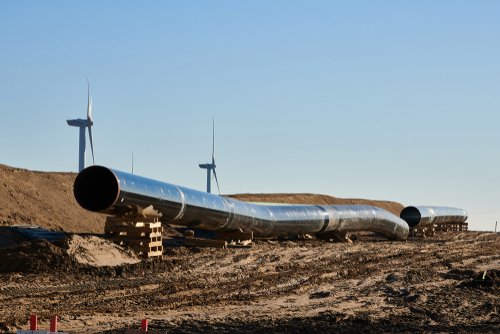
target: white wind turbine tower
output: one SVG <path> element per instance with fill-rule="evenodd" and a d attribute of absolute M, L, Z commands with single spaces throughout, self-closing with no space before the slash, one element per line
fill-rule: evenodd
<path fill-rule="evenodd" d="M 212 159 L 212 163 L 204 164 L 199 164 L 199 167 L 203 169 L 207 169 L 207 193 L 211 193 L 211 170 L 213 170 L 214 175 L 217 185 L 218 190 L 220 196 L 220 191 L 216 174 L 216 168 L 214 154 L 214 119 L 213 121 L 213 144 Z"/>
<path fill-rule="evenodd" d="M 78 127 L 80 128 L 79 151 L 79 173 L 85 168 L 86 141 L 86 136 L 85 131 L 88 126 L 89 134 L 89 140 L 90 140 L 93 162 L 95 164 L 93 145 L 92 127 L 93 123 L 91 116 L 91 112 L 92 102 L 89 95 L 89 81 L 88 84 L 88 100 L 87 119 L 80 119 L 67 120 L 68 125 Z"/>

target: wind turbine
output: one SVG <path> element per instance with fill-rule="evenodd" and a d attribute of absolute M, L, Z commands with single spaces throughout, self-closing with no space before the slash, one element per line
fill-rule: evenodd
<path fill-rule="evenodd" d="M 90 140 L 93 162 L 95 164 L 93 145 L 92 127 L 93 123 L 91 116 L 91 112 L 92 102 L 89 95 L 89 82 L 87 78 L 88 84 L 88 98 L 87 119 L 79 119 L 67 120 L 68 125 L 78 127 L 80 128 L 79 145 L 79 173 L 85 168 L 86 141 L 86 136 L 85 131 L 88 126 L 89 134 L 89 140 Z"/>
<path fill-rule="evenodd" d="M 203 164 L 199 164 L 199 167 L 203 169 L 207 169 L 207 193 L 211 193 L 211 170 L 213 170 L 214 175 L 217 185 L 218 190 L 220 196 L 220 191 L 216 174 L 216 168 L 214 154 L 214 119 L 213 121 L 213 144 L 212 159 L 212 163 Z"/>

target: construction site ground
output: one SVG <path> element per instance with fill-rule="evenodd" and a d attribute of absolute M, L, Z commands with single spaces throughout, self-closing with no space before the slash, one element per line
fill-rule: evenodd
<path fill-rule="evenodd" d="M 171 226 L 164 225 L 164 247 L 162 259 L 141 260 L 131 250 L 121 248 L 102 238 L 105 216 L 89 213 L 78 207 L 71 195 L 72 173 L 40 173 L 0 165 L 0 331 L 15 333 L 17 329 L 29 329 L 29 315 L 38 314 L 40 330 L 48 330 L 50 316 L 57 315 L 59 319 L 59 330 L 70 333 L 124 333 L 127 328 L 140 328 L 142 318 L 149 318 L 149 328 L 174 333 L 387 333 L 391 332 L 440 333 L 500 333 L 500 234 L 471 231 L 438 233 L 431 237 L 410 239 L 406 242 L 388 240 L 370 232 L 351 234 L 352 243 L 343 243 L 326 240 L 255 239 L 252 248 L 213 248 L 183 247 L 185 237 Z M 21 223 L 30 223 L 66 233 L 68 237 L 52 242 L 42 240 L 28 241 L 8 226 Z M 284 202 L 312 200 L 318 204 L 334 204 L 334 198 L 320 195 L 288 195 Z M 279 195 L 248 195 L 263 201 L 270 196 L 275 203 L 279 201 Z M 393 211 L 402 206 L 398 203 L 379 201 L 377 205 L 390 205 Z"/>
<path fill-rule="evenodd" d="M 80 263 L 64 251 L 64 245 L 56 245 L 40 240 L 1 249 L 0 300 L 0 325 L 2 330 L 28 329 L 29 314 L 39 315 L 41 329 L 48 329 L 50 316 L 59 315 L 59 330 L 72 333 L 122 333 L 128 328 L 139 328 L 141 318 L 149 318 L 149 329 L 166 330 L 170 333 L 202 332 L 225 333 L 361 332 L 419 332 L 498 333 L 500 326 L 500 270 L 499 235 L 492 233 L 470 232 L 449 232 L 429 238 L 405 242 L 388 241 L 371 233 L 358 234 L 354 243 L 337 243 L 319 240 L 289 240 L 257 239 L 251 249 L 233 249 L 166 247 L 163 258 L 115 266 L 94 266 Z M 179 237 L 174 240 L 181 245 L 183 239 Z M 484 270 L 487 276 L 481 280 Z M 17 261 L 9 266 L 8 261 Z"/>

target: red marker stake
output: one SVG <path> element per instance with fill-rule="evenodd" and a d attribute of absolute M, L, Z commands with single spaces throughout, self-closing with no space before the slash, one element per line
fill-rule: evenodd
<path fill-rule="evenodd" d="M 50 327 L 50 331 L 53 332 L 57 332 L 57 315 L 52 317 L 51 316 Z"/>
<path fill-rule="evenodd" d="M 148 319 L 142 319 L 141 329 L 145 331 L 147 331 L 148 323 Z"/>
<path fill-rule="evenodd" d="M 31 315 L 30 320 L 30 330 L 37 330 L 37 315 Z"/>

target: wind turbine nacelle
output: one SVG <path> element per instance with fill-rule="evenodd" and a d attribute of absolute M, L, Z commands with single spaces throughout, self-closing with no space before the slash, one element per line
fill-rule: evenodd
<path fill-rule="evenodd" d="M 78 127 L 84 127 L 88 125 L 87 120 L 85 119 L 75 119 L 71 120 L 67 120 L 68 125 Z"/>

